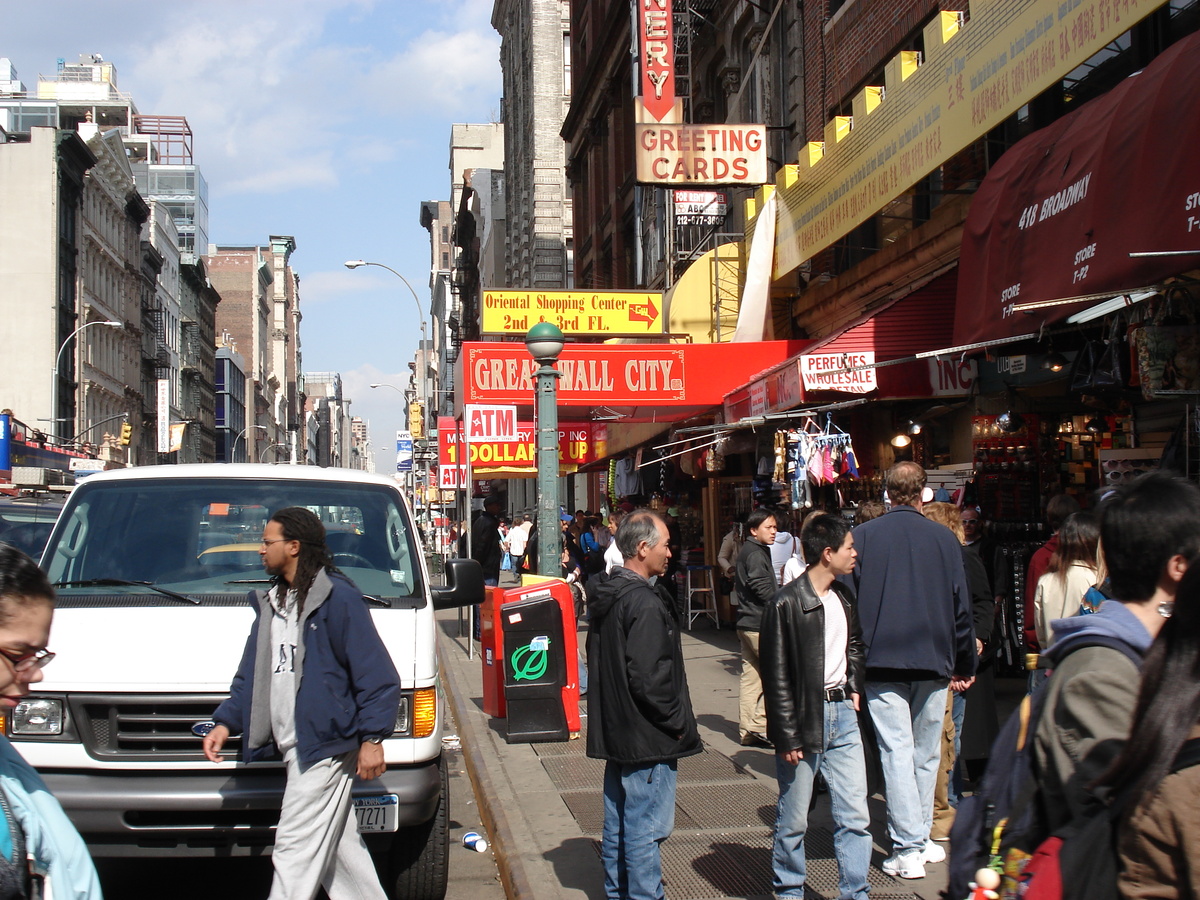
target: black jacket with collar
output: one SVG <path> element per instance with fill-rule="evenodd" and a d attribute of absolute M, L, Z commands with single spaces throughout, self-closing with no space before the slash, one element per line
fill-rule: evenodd
<path fill-rule="evenodd" d="M 676 605 L 642 577 L 622 567 L 615 567 L 609 575 L 598 573 L 587 582 L 589 623 L 587 654 L 589 693 L 589 722 L 587 732 L 587 756 L 630 765 L 657 763 L 699 753 L 703 748 L 691 706 L 683 660 Z"/>
<path fill-rule="evenodd" d="M 748 537 L 740 550 L 735 567 L 735 589 L 738 602 L 737 629 L 759 632 L 763 609 L 768 605 L 778 589 L 778 585 L 772 560 L 770 546 L 762 543 L 752 537 Z"/>
<path fill-rule="evenodd" d="M 804 573 L 779 591 L 764 611 L 760 637 L 760 664 L 767 718 L 767 735 L 778 752 L 799 749 L 805 752 L 823 751 L 825 652 L 825 612 L 821 599 L 815 592 L 808 575 Z M 865 650 L 853 590 L 835 580 L 831 588 L 840 598 L 846 613 L 848 629 L 847 652 L 847 690 L 864 696 Z"/>

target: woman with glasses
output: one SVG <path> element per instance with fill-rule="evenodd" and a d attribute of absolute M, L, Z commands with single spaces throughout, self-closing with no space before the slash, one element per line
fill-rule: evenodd
<path fill-rule="evenodd" d="M 0 899 L 49 896 L 51 884 L 55 899 L 99 900 L 102 896 L 97 874 L 81 837 L 35 770 L 20 755 L 6 737 L 0 736 L 0 869 Z M 46 649 L 54 605 L 54 592 L 46 577 L 33 560 L 15 548 L 0 543 L 0 658 L 0 713 L 6 720 L 30 690 L 30 685 L 42 681 L 42 670 L 55 656 Z"/>

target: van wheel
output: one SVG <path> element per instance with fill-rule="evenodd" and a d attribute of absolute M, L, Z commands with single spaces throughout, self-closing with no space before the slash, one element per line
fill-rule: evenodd
<path fill-rule="evenodd" d="M 446 894 L 447 882 L 449 823 L 449 778 L 445 756 L 440 761 L 441 792 L 436 811 L 430 820 L 422 824 L 400 829 L 382 842 L 379 835 L 368 842 L 386 892 L 392 900 L 443 900 Z"/>

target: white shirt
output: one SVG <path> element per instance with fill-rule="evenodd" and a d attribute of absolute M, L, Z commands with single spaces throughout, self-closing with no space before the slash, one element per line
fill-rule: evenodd
<path fill-rule="evenodd" d="M 824 639 L 825 651 L 825 689 L 833 689 L 844 685 L 847 679 L 847 670 L 848 622 L 842 600 L 834 590 L 830 590 L 821 596 L 825 617 Z"/>
<path fill-rule="evenodd" d="M 783 585 L 782 575 L 784 566 L 789 557 L 795 557 L 803 566 L 803 559 L 799 541 L 795 539 L 791 533 L 784 531 L 779 531 L 776 535 L 775 542 L 770 545 L 772 564 L 778 584 Z"/>
<path fill-rule="evenodd" d="M 510 554 L 515 557 L 525 554 L 528 537 L 528 530 L 524 524 L 511 528 L 507 539 L 508 541 Z"/>
<path fill-rule="evenodd" d="M 609 544 L 604 553 L 605 570 L 606 574 L 610 573 L 614 567 L 622 566 L 624 561 L 614 539 Z"/>
<path fill-rule="evenodd" d="M 786 585 L 793 581 L 806 571 L 806 566 L 803 562 L 795 557 L 789 557 L 787 561 L 784 565 L 781 584 Z"/>

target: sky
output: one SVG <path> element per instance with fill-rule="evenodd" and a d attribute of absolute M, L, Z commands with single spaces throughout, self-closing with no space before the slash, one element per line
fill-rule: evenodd
<path fill-rule="evenodd" d="M 417 304 L 400 279 L 381 268 L 345 269 L 345 260 L 362 259 L 392 266 L 412 284 L 428 320 L 430 255 L 428 234 L 419 224 L 420 202 L 450 198 L 449 143 L 452 123 L 498 122 L 501 97 L 500 40 L 490 23 L 493 0 L 241 0 L 157 0 L 46 0 L 40 3 L 9 4 L 0 23 L 0 57 L 9 57 L 27 89 L 34 92 L 39 74 L 54 75 L 59 57 L 74 63 L 81 53 L 99 53 L 116 67 L 118 88 L 132 96 L 140 114 L 186 115 L 194 135 L 193 154 L 209 185 L 209 241 L 219 244 L 266 244 L 269 234 L 292 234 L 297 246 L 290 263 L 300 278 L 302 367 L 309 372 L 340 371 L 351 414 L 367 418 L 378 470 L 390 472 L 396 430 L 404 427 L 403 397 L 389 388 L 369 389 L 371 383 L 405 384 L 420 334 Z"/>

